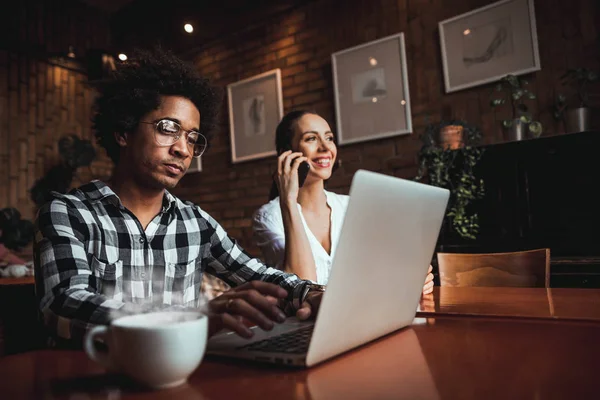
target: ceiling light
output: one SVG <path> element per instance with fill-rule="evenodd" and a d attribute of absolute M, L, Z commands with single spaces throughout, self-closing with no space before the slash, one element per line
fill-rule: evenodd
<path fill-rule="evenodd" d="M 192 25 L 188 23 L 184 25 L 184 30 L 188 33 L 192 33 L 194 29 Z"/>
<path fill-rule="evenodd" d="M 121 52 L 118 56 L 119 60 L 124 61 L 128 60 L 127 59 L 127 58 L 126 54 L 122 53 Z"/>

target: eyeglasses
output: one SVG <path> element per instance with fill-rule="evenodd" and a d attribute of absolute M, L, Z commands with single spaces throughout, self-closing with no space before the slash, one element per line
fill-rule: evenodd
<path fill-rule="evenodd" d="M 206 149 L 207 145 L 206 137 L 199 132 L 194 130 L 187 131 L 183 129 L 179 123 L 169 119 L 162 119 L 154 122 L 139 121 L 142 123 L 154 125 L 155 129 L 155 139 L 158 145 L 163 146 L 171 146 L 179 140 L 182 134 L 186 134 L 187 143 L 191 147 L 192 151 L 193 157 L 197 158 L 201 156 Z"/>

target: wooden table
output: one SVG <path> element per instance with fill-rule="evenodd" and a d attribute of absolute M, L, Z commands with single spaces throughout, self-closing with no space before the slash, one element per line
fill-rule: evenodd
<path fill-rule="evenodd" d="M 15 278 L 0 278 L 0 286 L 26 285 L 34 285 L 35 281 L 33 276 L 25 276 L 27 277 Z"/>
<path fill-rule="evenodd" d="M 435 316 L 492 316 L 497 317 L 555 319 L 590 321 L 600 321 L 600 289 L 532 288 L 480 287 L 435 287 L 433 293 L 422 298 L 417 315 L 422 317 Z"/>
<path fill-rule="evenodd" d="M 409 327 L 308 370 L 292 370 L 244 362 L 207 358 L 194 373 L 187 384 L 178 388 L 161 391 L 148 391 L 118 376 L 106 374 L 81 351 L 42 350 L 0 358 L 0 397 L 7 399 L 213 399 L 397 399 L 518 399 L 576 399 L 597 396 L 597 370 L 600 365 L 600 324 L 561 321 L 470 318 L 419 318 Z"/>

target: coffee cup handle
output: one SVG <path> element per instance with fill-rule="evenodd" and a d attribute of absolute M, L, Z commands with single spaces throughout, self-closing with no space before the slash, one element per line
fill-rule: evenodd
<path fill-rule="evenodd" d="M 84 349 L 90 359 L 100 364 L 108 369 L 113 369 L 113 364 L 110 358 L 110 348 L 108 352 L 99 351 L 94 344 L 95 340 L 102 339 L 106 344 L 106 340 L 108 332 L 108 326 L 99 325 L 91 329 L 86 335 L 84 339 Z"/>

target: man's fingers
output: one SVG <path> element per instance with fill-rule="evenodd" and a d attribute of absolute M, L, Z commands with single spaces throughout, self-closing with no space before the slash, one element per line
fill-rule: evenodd
<path fill-rule="evenodd" d="M 250 338 L 253 336 L 253 332 L 243 323 L 241 319 L 235 317 L 227 313 L 225 313 L 220 315 L 224 327 L 229 329 L 235 332 L 239 335 L 246 338 Z"/>
<path fill-rule="evenodd" d="M 273 321 L 264 314 L 257 308 L 250 304 L 245 300 L 241 298 L 237 298 L 232 301 L 230 306 L 227 310 L 227 313 L 235 314 L 241 316 L 265 330 L 271 330 L 274 326 Z"/>
<path fill-rule="evenodd" d="M 282 310 L 275 304 L 271 303 L 267 298 L 267 297 L 255 290 L 249 290 L 241 293 L 240 292 L 240 296 L 251 306 L 263 313 L 271 320 L 282 322 L 284 321 L 286 317 Z"/>
<path fill-rule="evenodd" d="M 252 281 L 243 284 L 231 290 L 237 292 L 241 292 L 246 290 L 253 289 L 257 291 L 266 296 L 271 296 L 277 298 L 283 298 L 287 297 L 288 293 L 287 291 L 279 286 L 272 283 L 265 282 L 259 281 Z"/>
<path fill-rule="evenodd" d="M 279 299 L 275 297 L 268 295 L 264 297 L 266 298 L 266 300 L 270 303 L 274 305 L 277 305 L 279 303 Z"/>

